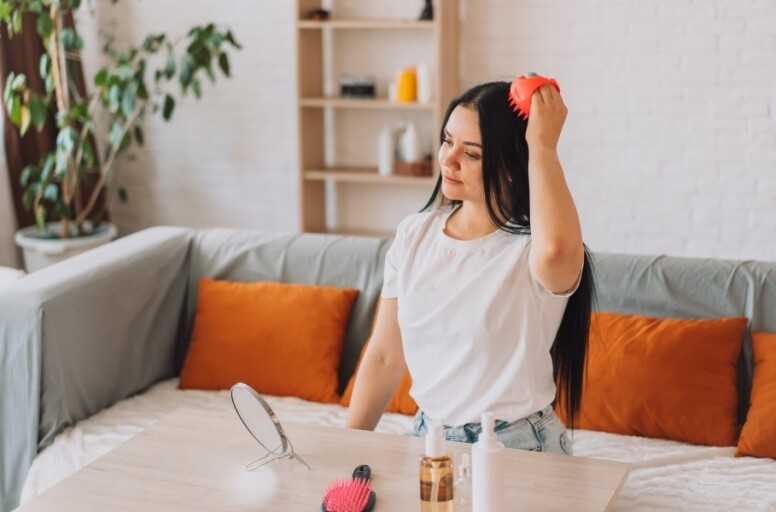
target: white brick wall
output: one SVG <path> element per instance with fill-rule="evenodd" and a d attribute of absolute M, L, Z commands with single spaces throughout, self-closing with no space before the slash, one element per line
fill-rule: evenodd
<path fill-rule="evenodd" d="M 556 0 L 461 0 L 461 81 L 466 86 L 485 80 L 508 79 L 529 69 L 558 77 L 570 112 L 559 150 L 581 215 L 586 241 L 599 251 L 776 260 L 776 3 L 771 0 Z M 96 25 L 121 18 L 116 35 L 138 39 L 150 31 L 181 32 L 194 22 L 214 20 L 230 25 L 246 48 L 233 56 L 234 79 L 206 88 L 204 101 L 184 100 L 170 127 L 155 119 L 147 127 L 149 144 L 137 162 L 125 164 L 120 178 L 130 191 L 130 203 L 113 207 L 115 217 L 124 232 L 159 223 L 197 226 L 222 225 L 297 230 L 298 219 L 293 2 L 270 0 L 157 0 L 151 3 L 123 0 L 114 9 L 99 3 L 96 21 L 82 20 L 80 27 L 93 50 Z M 390 9 L 420 10 L 421 0 L 404 0 Z M 93 69 L 97 54 L 85 55 L 87 69 Z M 359 2 L 340 2 L 343 11 Z"/>

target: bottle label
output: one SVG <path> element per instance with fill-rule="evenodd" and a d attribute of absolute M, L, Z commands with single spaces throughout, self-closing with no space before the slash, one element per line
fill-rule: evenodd
<path fill-rule="evenodd" d="M 433 496 L 434 486 L 433 482 L 428 480 L 420 480 L 420 497 L 421 501 L 434 502 L 439 502 L 452 501 L 454 496 L 454 484 L 452 474 L 450 473 L 441 477 L 438 486 L 436 498 Z"/>

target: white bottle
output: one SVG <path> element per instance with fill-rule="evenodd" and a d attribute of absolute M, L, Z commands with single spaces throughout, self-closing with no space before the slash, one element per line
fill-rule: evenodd
<path fill-rule="evenodd" d="M 409 121 L 401 137 L 400 148 L 401 158 L 406 162 L 420 162 L 422 159 L 419 137 L 417 130 L 414 123 Z"/>
<path fill-rule="evenodd" d="M 428 64 L 424 63 L 418 63 L 416 66 L 416 73 L 417 77 L 416 81 L 417 93 L 417 100 L 419 103 L 426 104 L 430 103 L 432 98 L 432 94 L 431 73 Z"/>
<path fill-rule="evenodd" d="M 378 144 L 378 170 L 379 174 L 384 176 L 391 175 L 394 170 L 395 144 L 395 136 L 394 132 L 389 126 L 385 126 L 380 133 Z"/>
<path fill-rule="evenodd" d="M 502 512 L 506 510 L 504 500 L 504 446 L 497 439 L 495 433 L 495 418 L 492 412 L 484 412 L 481 421 L 482 431 L 477 442 L 472 445 L 472 512 Z"/>

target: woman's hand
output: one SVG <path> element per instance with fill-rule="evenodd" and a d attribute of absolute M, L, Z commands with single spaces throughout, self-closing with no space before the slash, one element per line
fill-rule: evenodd
<path fill-rule="evenodd" d="M 530 149 L 538 149 L 556 151 L 559 138 L 568 111 L 559 92 L 551 84 L 545 84 L 536 90 L 532 96 L 530 115 L 526 131 L 526 139 Z"/>

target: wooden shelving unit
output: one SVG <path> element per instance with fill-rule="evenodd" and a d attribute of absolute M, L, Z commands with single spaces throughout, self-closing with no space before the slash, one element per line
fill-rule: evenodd
<path fill-rule="evenodd" d="M 432 177 L 384 176 L 377 173 L 377 152 L 360 147 L 347 136 L 339 134 L 331 121 L 332 116 L 359 115 L 357 123 L 381 122 L 395 116 L 419 116 L 431 129 L 430 138 L 432 142 L 438 139 L 444 109 L 458 91 L 458 55 L 457 48 L 458 2 L 435 0 L 433 21 L 394 19 L 332 19 L 324 21 L 306 20 L 309 11 L 323 7 L 320 0 L 297 0 L 297 20 L 296 27 L 298 68 L 299 164 L 301 219 L 301 230 L 305 232 L 328 232 L 391 235 L 384 229 L 338 227 L 332 228 L 327 220 L 327 188 L 353 185 L 375 188 L 381 194 L 396 194 L 408 187 L 426 187 L 430 193 L 439 171 L 435 162 Z M 332 96 L 325 86 L 326 77 L 338 73 L 369 73 L 372 69 L 326 69 L 339 56 L 335 52 L 364 52 L 360 47 L 334 49 L 331 40 L 341 34 L 357 34 L 359 41 L 378 40 L 382 42 L 394 37 L 424 42 L 417 49 L 431 54 L 433 100 L 429 103 L 396 103 L 387 99 L 386 87 L 378 87 L 378 96 L 373 99 L 357 99 Z M 357 154 L 367 161 L 353 165 L 338 153 L 349 155 Z M 391 51 L 393 45 L 383 45 L 380 51 Z M 339 152 L 332 156 L 331 147 L 336 147 Z M 412 62 L 414 55 L 401 56 Z M 383 75 L 394 70 L 379 69 Z M 369 66 L 380 65 L 368 62 Z"/>

